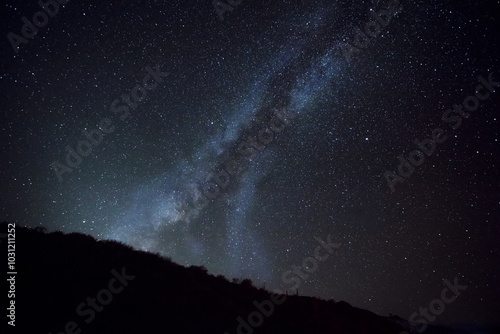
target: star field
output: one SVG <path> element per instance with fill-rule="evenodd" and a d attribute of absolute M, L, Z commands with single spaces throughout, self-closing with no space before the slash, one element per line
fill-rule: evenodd
<path fill-rule="evenodd" d="M 9 1 L 2 5 L 3 36 L 0 84 L 5 95 L 2 110 L 1 219 L 32 227 L 45 226 L 51 231 L 82 232 L 100 239 L 115 239 L 142 250 L 160 253 L 183 265 L 203 265 L 213 274 L 252 279 L 256 286 L 290 291 L 281 274 L 313 254 L 317 236 L 340 244 L 333 255 L 300 285 L 299 294 L 344 301 L 382 315 L 397 314 L 404 318 L 439 296 L 444 281 L 456 277 L 469 288 L 434 321 L 449 325 L 498 323 L 499 277 L 499 107 L 498 18 L 499 1 L 454 2 L 450 1 L 355 1 L 244 1 L 220 17 L 211 1 L 150 1 L 124 3 L 109 1 L 85 3 L 69 1 L 17 50 L 6 36 L 11 32 L 22 36 L 23 15 L 29 19 L 42 8 L 36 3 Z M 402 158 L 411 160 L 411 151 L 422 149 L 414 142 L 432 138 L 435 128 L 443 131 L 431 154 L 423 154 L 409 177 L 397 170 Z M 452 112 L 469 96 L 477 96 L 478 84 L 485 97 L 474 111 Z M 375 37 L 356 36 L 383 10 L 394 11 L 369 29 Z M 85 134 L 98 129 L 103 137 L 94 136 L 95 146 Z M 389 172 L 400 180 L 391 184 L 386 176 Z M 91 142 L 87 148 L 78 146 L 81 141 Z M 73 157 L 68 160 L 70 149 L 82 159 Z"/>

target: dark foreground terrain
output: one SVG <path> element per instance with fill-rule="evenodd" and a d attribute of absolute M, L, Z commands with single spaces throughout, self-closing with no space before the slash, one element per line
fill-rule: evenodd
<path fill-rule="evenodd" d="M 8 325 L 8 332 L 23 333 L 66 333 L 70 334 L 89 333 L 183 333 L 187 334 L 282 333 L 396 334 L 408 327 L 406 322 L 396 317 L 382 317 L 368 311 L 352 307 L 346 302 L 325 301 L 310 297 L 278 295 L 253 287 L 249 280 L 230 282 L 221 276 L 216 277 L 208 274 L 203 267 L 183 267 L 157 255 L 138 251 L 115 241 L 97 241 L 92 237 L 80 234 L 46 233 L 42 231 L 16 227 L 16 234 L 15 329 Z M 424 333 L 466 333 L 429 326 Z M 3 222 L 0 227 L 3 234 L 8 229 Z M 5 238 L 0 247 L 5 248 Z"/>

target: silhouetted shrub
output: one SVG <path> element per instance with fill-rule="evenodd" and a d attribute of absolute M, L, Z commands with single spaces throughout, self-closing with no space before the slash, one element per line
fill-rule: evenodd
<path fill-rule="evenodd" d="M 245 287 L 246 288 L 252 288 L 254 287 L 252 281 L 249 279 L 243 279 L 241 282 L 241 286 Z"/>

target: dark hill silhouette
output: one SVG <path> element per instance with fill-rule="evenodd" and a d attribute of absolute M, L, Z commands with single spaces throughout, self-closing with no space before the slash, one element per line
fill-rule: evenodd
<path fill-rule="evenodd" d="M 89 236 L 76 233 L 64 234 L 60 232 L 46 233 L 42 230 L 27 229 L 16 226 L 16 233 L 16 333 L 107 333 L 156 333 L 211 334 L 238 333 L 238 316 L 248 322 L 248 316 L 257 310 L 252 301 L 262 302 L 271 298 L 270 292 L 253 287 L 248 279 L 238 283 L 230 282 L 222 276 L 212 276 L 202 267 L 184 267 L 158 255 L 135 250 L 117 241 L 97 241 Z M 239 333 L 277 333 L 399 334 L 404 327 L 393 319 L 376 315 L 371 312 L 353 307 L 347 303 L 321 300 L 316 298 L 299 296 L 286 296 L 286 301 L 275 308 L 270 317 L 262 316 L 263 324 L 255 328 L 240 325 Z M 425 333 L 459 333 L 456 331 L 438 331 L 432 326 Z M 94 298 L 98 296 L 96 309 L 92 309 L 88 297 Z M 6 231 L 6 226 L 2 222 L 0 231 Z M 254 324 L 260 320 L 256 315 Z"/>

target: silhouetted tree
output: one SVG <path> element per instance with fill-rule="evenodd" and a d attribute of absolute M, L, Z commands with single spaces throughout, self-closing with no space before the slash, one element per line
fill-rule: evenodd
<path fill-rule="evenodd" d="M 47 229 L 46 228 L 42 226 L 39 226 L 35 228 L 35 230 L 36 232 L 45 234 L 47 231 Z"/>
<path fill-rule="evenodd" d="M 246 288 L 250 288 L 254 287 L 253 284 L 253 282 L 249 279 L 243 279 L 240 284 L 242 286 Z"/>

